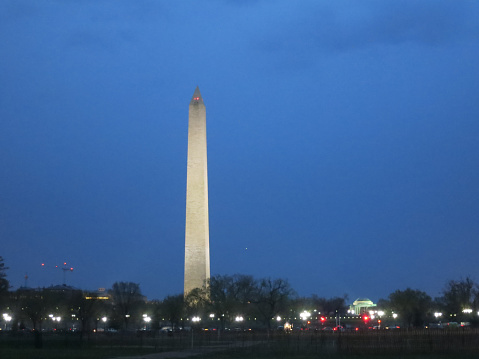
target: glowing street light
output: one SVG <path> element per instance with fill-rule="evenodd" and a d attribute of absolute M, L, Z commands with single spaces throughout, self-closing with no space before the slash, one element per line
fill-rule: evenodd
<path fill-rule="evenodd" d="M 394 313 L 392 315 L 395 320 L 398 316 L 398 314 Z"/>
<path fill-rule="evenodd" d="M 443 314 L 440 312 L 435 312 L 434 315 L 437 319 L 438 318 L 442 316 Z"/>
<path fill-rule="evenodd" d="M 302 320 L 306 320 L 310 318 L 311 317 L 311 313 L 306 311 L 304 311 L 300 313 L 300 316 Z"/>
<path fill-rule="evenodd" d="M 280 322 L 282 318 L 280 317 L 282 316 L 277 316 L 276 319 L 279 323 Z"/>
<path fill-rule="evenodd" d="M 8 323 L 12 320 L 12 318 L 8 313 L 4 313 L 3 316 L 3 318 L 5 322 L 5 331 L 7 328 Z"/>
<path fill-rule="evenodd" d="M 102 322 L 105 323 L 107 322 L 108 318 L 105 316 L 101 318 Z"/>

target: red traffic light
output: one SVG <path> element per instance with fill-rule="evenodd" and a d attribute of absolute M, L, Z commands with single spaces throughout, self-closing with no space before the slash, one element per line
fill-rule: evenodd
<path fill-rule="evenodd" d="M 320 319 L 321 322 L 325 322 L 326 320 L 327 319 L 323 316 L 321 316 Z"/>
<path fill-rule="evenodd" d="M 363 321 L 365 322 L 369 321 L 370 318 L 366 315 L 363 316 Z"/>

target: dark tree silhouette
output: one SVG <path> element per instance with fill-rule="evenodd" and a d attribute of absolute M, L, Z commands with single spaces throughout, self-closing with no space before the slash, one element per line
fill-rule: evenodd
<path fill-rule="evenodd" d="M 4 258 L 0 256 L 0 296 L 1 296 L 8 292 L 9 287 L 9 281 L 5 278 L 7 277 L 6 272 L 9 268 L 5 266 L 5 264 L 3 259 Z"/>
<path fill-rule="evenodd" d="M 447 314 L 456 314 L 460 315 L 464 309 L 476 309 L 478 296 L 478 291 L 473 281 L 468 276 L 466 279 L 462 279 L 457 281 L 453 280 L 449 281 L 443 291 L 443 296 L 439 300 Z"/>
<path fill-rule="evenodd" d="M 431 297 L 424 292 L 408 288 L 404 291 L 398 290 L 389 295 L 389 302 L 390 308 L 398 314 L 401 321 L 408 327 L 418 327 L 424 324 L 431 308 L 432 301 Z"/>
<path fill-rule="evenodd" d="M 168 296 L 164 299 L 160 305 L 160 311 L 162 315 L 169 321 L 172 328 L 174 329 L 179 327 L 181 319 L 185 313 L 184 308 L 185 303 L 183 294 L 174 295 Z"/>
<path fill-rule="evenodd" d="M 271 329 L 271 324 L 272 318 L 276 316 L 281 312 L 285 310 L 290 299 L 294 292 L 290 286 L 288 281 L 284 279 L 276 279 L 266 278 L 261 280 L 260 279 L 253 301 L 258 313 L 269 332 Z"/>
<path fill-rule="evenodd" d="M 112 288 L 109 292 L 111 296 L 112 300 L 113 308 L 114 313 L 123 321 L 124 329 L 128 329 L 129 322 L 131 317 L 135 315 L 140 306 L 144 302 L 144 298 L 141 293 L 139 284 L 130 282 L 117 282 L 113 284 Z"/>

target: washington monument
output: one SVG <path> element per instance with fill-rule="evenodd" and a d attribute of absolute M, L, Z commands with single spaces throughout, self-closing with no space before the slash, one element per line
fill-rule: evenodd
<path fill-rule="evenodd" d="M 190 102 L 189 107 L 188 142 L 187 175 L 186 214 L 185 239 L 185 258 L 184 291 L 185 295 L 195 288 L 201 288 L 210 276 L 209 238 L 208 191 L 207 168 L 206 114 L 204 103 L 199 88 L 197 87 Z"/>

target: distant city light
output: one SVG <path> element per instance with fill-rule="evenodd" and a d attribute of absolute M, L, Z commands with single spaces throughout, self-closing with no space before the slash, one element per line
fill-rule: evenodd
<path fill-rule="evenodd" d="M 196 316 L 194 318 L 193 316 L 191 320 L 194 322 L 198 322 L 202 319 L 200 317 Z"/>
<path fill-rule="evenodd" d="M 440 312 L 435 312 L 434 315 L 436 318 L 441 317 L 443 314 Z"/>
<path fill-rule="evenodd" d="M 304 311 L 301 314 L 300 312 L 300 316 L 302 320 L 308 320 L 306 319 L 310 318 L 311 314 L 310 312 Z"/>
<path fill-rule="evenodd" d="M 235 319 L 236 322 L 241 322 L 245 319 L 241 316 L 237 316 Z"/>
<path fill-rule="evenodd" d="M 213 313 L 209 315 L 210 318 L 214 318 L 215 317 L 215 313 L 214 315 Z"/>
<path fill-rule="evenodd" d="M 282 317 L 281 319 L 281 316 L 277 316 L 276 319 L 278 322 L 281 321 Z"/>
<path fill-rule="evenodd" d="M 105 316 L 100 319 L 105 323 L 107 321 L 107 317 Z"/>
<path fill-rule="evenodd" d="M 472 309 L 468 308 L 464 309 L 463 308 L 463 313 L 469 314 L 472 313 Z"/>
<path fill-rule="evenodd" d="M 392 314 L 394 315 L 392 315 L 395 320 L 398 316 L 398 314 L 394 313 Z"/>

